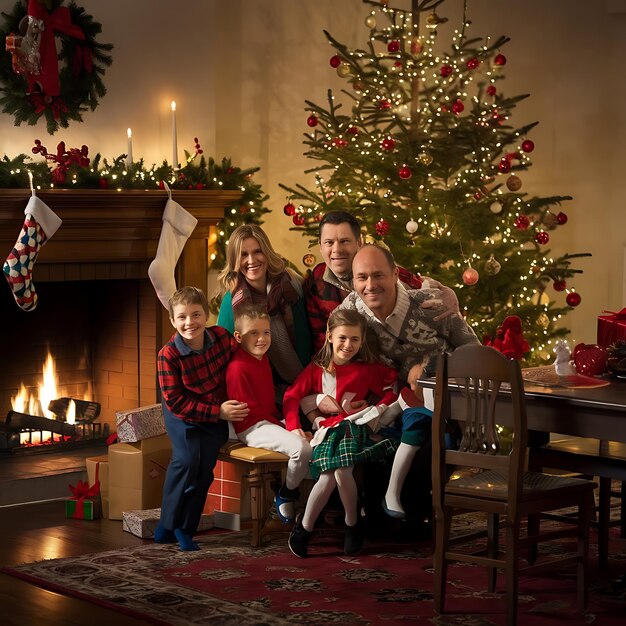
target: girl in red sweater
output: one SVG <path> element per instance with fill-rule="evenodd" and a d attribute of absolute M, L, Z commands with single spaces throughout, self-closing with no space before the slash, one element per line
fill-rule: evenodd
<path fill-rule="evenodd" d="M 347 309 L 336 309 L 329 318 L 325 346 L 285 393 L 283 407 L 287 429 L 294 430 L 300 429 L 299 412 L 301 401 L 315 399 L 319 414 L 314 425 L 318 430 L 312 442 L 313 454 L 310 466 L 311 476 L 317 480 L 309 496 L 304 514 L 297 520 L 289 538 L 289 547 L 296 556 L 305 557 L 315 522 L 336 486 L 345 511 L 345 530 L 344 553 L 355 554 L 362 548 L 364 538 L 363 525 L 357 509 L 357 488 L 352 469 L 356 463 L 381 458 L 396 451 L 397 443 L 388 439 L 374 441 L 370 426 L 365 425 L 370 418 L 374 424 L 385 408 L 398 398 L 395 390 L 396 372 L 376 361 L 365 342 L 366 320 L 359 312 Z M 375 404 L 370 406 L 368 399 L 373 396 L 377 399 Z"/>

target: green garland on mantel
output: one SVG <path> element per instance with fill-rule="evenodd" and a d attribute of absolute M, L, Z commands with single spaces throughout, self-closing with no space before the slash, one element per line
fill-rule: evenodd
<path fill-rule="evenodd" d="M 241 224 L 248 223 L 262 224 L 262 215 L 270 211 L 265 205 L 269 197 L 253 179 L 258 167 L 243 169 L 232 164 L 231 158 L 223 158 L 219 164 L 212 158 L 205 158 L 199 143 L 195 139 L 195 153 L 185 152 L 185 165 L 175 170 L 166 160 L 159 166 L 146 167 L 143 159 L 127 164 L 127 154 L 122 154 L 109 162 L 98 153 L 91 161 L 87 158 L 88 150 L 87 146 L 66 150 L 64 142 L 58 144 L 56 154 L 49 154 L 38 140 L 32 151 L 45 157 L 45 162 L 34 162 L 30 156 L 23 154 L 11 158 L 5 154 L 0 163 L 0 189 L 30 188 L 30 175 L 36 189 L 62 188 L 67 189 L 158 189 L 164 187 L 163 180 L 173 189 L 198 190 L 238 190 L 243 193 L 237 203 L 225 209 L 225 217 L 220 226 L 215 254 L 210 267 L 221 269 L 225 263 L 225 245 L 232 231 Z M 52 162 L 56 165 L 51 169 L 46 161 Z"/>

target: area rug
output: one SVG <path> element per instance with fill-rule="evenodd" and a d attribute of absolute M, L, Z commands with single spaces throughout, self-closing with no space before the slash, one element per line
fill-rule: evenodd
<path fill-rule="evenodd" d="M 440 626 L 502 626 L 506 623 L 503 590 L 504 577 L 499 578 L 498 593 L 487 594 L 485 569 L 463 566 L 450 566 L 445 615 L 437 616 L 433 613 L 432 555 L 430 541 L 412 545 L 368 544 L 358 557 L 343 556 L 337 536 L 329 535 L 316 540 L 309 559 L 299 559 L 291 554 L 282 539 L 257 549 L 250 548 L 248 532 L 199 535 L 200 552 L 180 552 L 176 545 L 145 544 L 138 547 L 21 565 L 1 571 L 53 591 L 71 595 L 158 625 L 214 624 L 219 625 L 261 625 L 304 624 L 315 626 L 332 623 L 344 626 L 375 624 L 388 625 L 418 623 Z M 576 589 L 572 571 L 563 574 L 520 579 L 519 624 L 526 626 L 544 626 L 596 624 L 606 626 L 623 624 L 626 607 L 626 586 L 590 571 L 589 606 L 584 616 L 576 612 Z M 626 564 L 626 544 L 615 537 L 611 547 L 611 561 Z M 563 549 L 555 545 L 549 549 Z"/>

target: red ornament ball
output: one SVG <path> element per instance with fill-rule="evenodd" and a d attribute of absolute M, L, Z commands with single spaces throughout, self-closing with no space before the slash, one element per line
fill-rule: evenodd
<path fill-rule="evenodd" d="M 495 65 L 501 66 L 505 65 L 507 61 L 506 57 L 502 54 L 498 54 L 495 58 L 494 61 Z"/>
<path fill-rule="evenodd" d="M 341 64 L 341 58 L 337 55 L 335 55 L 330 58 L 329 63 L 331 67 L 336 68 Z"/>
<path fill-rule="evenodd" d="M 445 64 L 447 65 L 443 65 L 440 69 L 440 75 L 445 78 L 449 76 L 453 71 L 453 67 L 451 65 Z"/>
<path fill-rule="evenodd" d="M 398 174 L 401 179 L 406 180 L 410 179 L 412 176 L 412 172 L 410 168 L 408 166 L 404 165 L 398 170 Z"/>
<path fill-rule="evenodd" d="M 307 119 L 307 125 L 310 127 L 316 127 L 318 124 L 318 119 L 315 115 L 311 114 Z"/>
<path fill-rule="evenodd" d="M 554 280 L 553 285 L 554 290 L 558 292 L 563 292 L 566 288 L 566 281 L 564 280 Z"/>
<path fill-rule="evenodd" d="M 491 96 L 491 97 L 495 96 L 497 92 L 497 87 L 496 89 L 495 85 L 491 85 L 487 87 L 486 91 L 487 95 Z"/>
<path fill-rule="evenodd" d="M 388 52 L 393 53 L 397 53 L 400 49 L 400 42 L 397 40 L 393 40 L 388 43 L 387 48 Z"/>
<path fill-rule="evenodd" d="M 292 219 L 295 226 L 301 226 L 304 224 L 305 220 L 304 215 L 300 214 L 295 214 Z"/>
<path fill-rule="evenodd" d="M 516 218 L 514 222 L 515 227 L 519 229 L 520 230 L 526 230 L 530 225 L 530 220 L 527 215 L 521 214 L 516 217 Z"/>
<path fill-rule="evenodd" d="M 375 228 L 376 232 L 379 236 L 383 237 L 387 235 L 389 231 L 390 227 L 388 222 L 383 219 L 381 219 L 376 223 Z"/>
<path fill-rule="evenodd" d="M 578 306 L 581 302 L 582 299 L 579 293 L 571 291 L 573 292 L 568 293 L 566 297 L 566 302 L 569 306 L 574 307 Z"/>
<path fill-rule="evenodd" d="M 466 66 L 467 68 L 472 70 L 475 69 L 479 66 L 480 62 L 476 57 L 472 57 L 467 61 Z"/>
<path fill-rule="evenodd" d="M 355 136 L 359 134 L 359 130 L 358 127 L 354 126 L 349 126 L 346 132 L 351 135 Z"/>
<path fill-rule="evenodd" d="M 381 146 L 381 148 L 386 151 L 390 152 L 394 149 L 396 144 L 395 140 L 389 137 L 382 139 Z"/>
<path fill-rule="evenodd" d="M 464 284 L 471 286 L 477 283 L 479 279 L 479 273 L 475 269 L 470 267 L 463 272 L 462 279 Z"/>
<path fill-rule="evenodd" d="M 296 212 L 296 207 L 290 202 L 283 207 L 284 214 L 287 216 L 294 216 Z"/>
<path fill-rule="evenodd" d="M 391 107 L 391 103 L 390 101 L 385 99 L 381 99 L 378 104 L 379 111 L 380 110 L 389 110 Z"/>
<path fill-rule="evenodd" d="M 529 153 L 533 151 L 535 146 L 534 142 L 531 140 L 527 139 L 522 142 L 521 147 L 524 152 Z"/>
<path fill-rule="evenodd" d="M 563 225 L 567 223 L 568 219 L 568 215 L 562 212 L 557 213 L 557 222 L 559 225 Z"/>
<path fill-rule="evenodd" d="M 452 106 L 452 111 L 456 114 L 460 114 L 465 109 L 464 104 L 461 99 L 457 99 Z"/>
<path fill-rule="evenodd" d="M 511 164 L 509 160 L 505 158 L 503 158 L 500 162 L 498 166 L 498 168 L 501 173 L 509 173 L 511 169 Z"/>
<path fill-rule="evenodd" d="M 537 243 L 544 245 L 548 243 L 550 238 L 549 234 L 547 232 L 543 231 L 539 231 L 536 235 L 535 239 L 536 239 Z"/>

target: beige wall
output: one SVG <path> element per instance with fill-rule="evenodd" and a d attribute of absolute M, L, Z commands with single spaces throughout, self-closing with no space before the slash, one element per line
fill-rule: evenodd
<path fill-rule="evenodd" d="M 261 166 L 257 179 L 271 196 L 266 227 L 278 250 L 299 264 L 308 242 L 288 231 L 289 221 L 281 212 L 286 198 L 277 183 L 312 182 L 303 172 L 310 165 L 302 155 L 302 135 L 305 129 L 304 99 L 323 103 L 329 86 L 339 90 L 344 84 L 327 65 L 332 51 L 321 30 L 326 29 L 345 44 L 363 47 L 367 33 L 363 23 L 364 7 L 359 0 L 149 0 L 83 0 L 78 2 L 104 26 L 100 41 L 115 43 L 114 62 L 104 79 L 109 92 L 95 112 L 85 114 L 84 122 L 49 137 L 43 126 L 14 128 L 11 116 L 0 115 L 0 155 L 29 152 L 36 137 L 51 149 L 62 139 L 70 146 L 84 144 L 110 158 L 126 151 L 126 127 L 133 127 L 135 157 L 144 156 L 148 164 L 171 158 L 171 99 L 178 102 L 179 156 L 197 135 L 206 152 L 220 157 L 226 155 L 242 166 Z M 626 98 L 622 66 L 626 53 L 626 0 L 599 0 L 591 4 L 584 0 L 468 0 L 473 34 L 512 37 L 504 51 L 508 59 L 503 86 L 507 94 L 531 93 L 531 97 L 521 104 L 513 121 L 517 125 L 538 120 L 540 124 L 531 135 L 536 144 L 533 169 L 522 175 L 526 192 L 539 195 L 572 195 L 575 199 L 562 207 L 571 220 L 553 234 L 553 253 L 590 251 L 594 257 L 579 264 L 586 272 L 572 283 L 582 295 L 582 305 L 566 318 L 576 341 L 595 341 L 595 316 L 602 310 L 626 306 L 624 272 L 626 237 L 626 194 L 622 179 L 626 156 L 621 148 L 626 130 L 622 108 Z M 462 0 L 447 0 L 440 12 L 456 25 Z M 10 10 L 14 1 L 0 0 L 0 10 Z"/>

